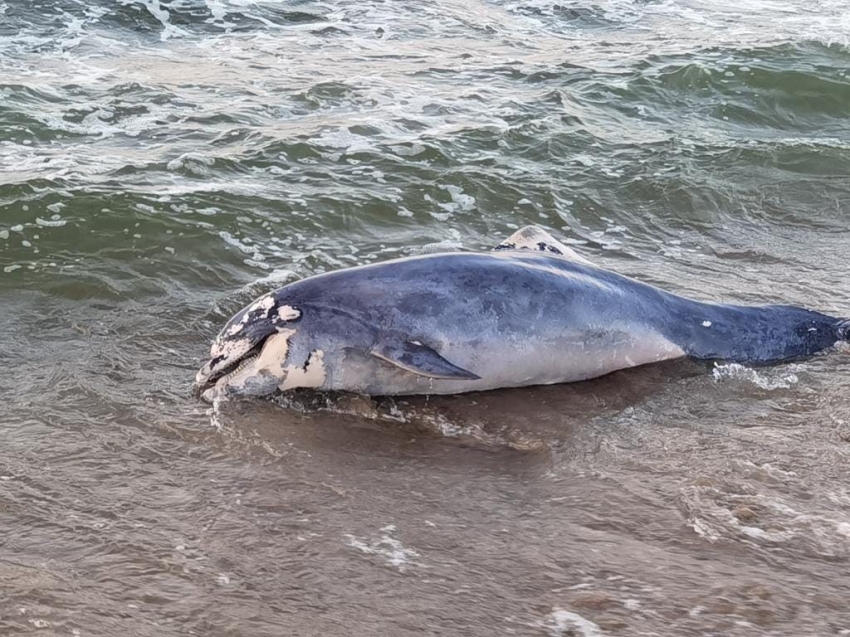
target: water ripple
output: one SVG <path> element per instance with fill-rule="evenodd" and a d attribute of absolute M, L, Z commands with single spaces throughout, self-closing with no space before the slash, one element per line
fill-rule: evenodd
<path fill-rule="evenodd" d="M 192 400 L 188 385 L 210 339 L 225 319 L 257 294 L 309 274 L 431 250 L 487 249 L 524 224 L 545 225 L 595 262 L 657 285 L 708 300 L 796 303 L 850 316 L 847 258 L 849 23 L 845 2 L 753 2 L 489 0 L 399 3 L 280 0 L 127 0 L 104 2 L 0 0 L 0 306 L 6 338 L 0 340 L 3 440 L 0 462 L 0 520 L 7 540 L 0 552 L 0 632 L 111 635 L 341 633 L 409 635 L 596 632 L 607 634 L 833 634 L 846 628 L 848 529 L 846 358 L 841 351 L 773 371 L 676 363 L 626 371 L 588 383 L 452 398 L 385 401 L 294 395 L 282 403 L 207 407 Z"/>

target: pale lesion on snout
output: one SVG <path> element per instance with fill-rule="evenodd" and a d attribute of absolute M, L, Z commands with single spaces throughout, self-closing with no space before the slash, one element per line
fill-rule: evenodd
<path fill-rule="evenodd" d="M 240 355 L 231 359 L 226 367 L 219 367 L 218 373 L 210 373 L 209 363 L 200 370 L 196 378 L 197 391 L 204 399 L 209 400 L 230 394 L 241 394 L 245 395 L 271 393 L 265 389 L 271 385 L 275 387 L 285 379 L 284 365 L 289 351 L 289 340 L 295 333 L 295 329 L 283 329 L 272 334 L 259 343 L 246 350 Z"/>
<path fill-rule="evenodd" d="M 249 349 L 216 373 L 210 372 L 214 358 L 201 369 L 196 376 L 195 393 L 210 403 L 217 398 L 233 396 L 261 396 L 296 388 L 321 388 L 327 379 L 327 369 L 322 349 L 312 349 L 303 360 L 293 360 L 292 340 L 298 332 L 295 328 L 280 329 Z M 235 352 L 245 348 L 241 346 Z"/>
<path fill-rule="evenodd" d="M 235 315 L 221 331 L 212 343 L 208 360 L 197 372 L 193 389 L 195 394 L 207 400 L 228 394 L 259 395 L 270 393 L 286 379 L 285 369 L 291 338 L 297 333 L 293 324 L 301 319 L 302 313 L 300 309 L 277 298 L 273 292 L 258 298 Z"/>

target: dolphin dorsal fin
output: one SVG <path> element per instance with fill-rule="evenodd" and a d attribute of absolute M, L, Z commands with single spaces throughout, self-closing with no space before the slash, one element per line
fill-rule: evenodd
<path fill-rule="evenodd" d="M 543 252 L 561 257 L 565 259 L 589 265 L 594 265 L 590 261 L 562 243 L 558 241 L 542 228 L 535 226 L 527 226 L 518 230 L 495 247 L 493 251 L 530 251 Z"/>

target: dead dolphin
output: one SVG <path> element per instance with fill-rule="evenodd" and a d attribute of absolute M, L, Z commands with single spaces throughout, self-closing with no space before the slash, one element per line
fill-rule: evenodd
<path fill-rule="evenodd" d="M 212 344 L 209 360 L 196 375 L 196 387 L 208 401 L 220 396 L 258 396 L 300 387 L 353 392 L 370 395 L 448 394 L 511 387 L 579 381 L 624 368 L 685 356 L 751 364 L 770 364 L 809 356 L 850 337 L 850 322 L 789 305 L 744 306 L 707 303 L 685 298 L 594 265 L 537 227 L 522 228 L 489 253 L 454 252 L 408 257 L 316 275 L 263 295 L 232 317 Z"/>

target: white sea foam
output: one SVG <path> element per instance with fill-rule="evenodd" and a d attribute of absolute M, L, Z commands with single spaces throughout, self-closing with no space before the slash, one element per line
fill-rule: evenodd
<path fill-rule="evenodd" d="M 35 218 L 35 222 L 38 226 L 47 227 L 61 227 L 66 225 L 68 221 L 61 219 L 53 219 L 47 220 L 40 217 Z"/>
<path fill-rule="evenodd" d="M 345 535 L 347 545 L 366 554 L 379 556 L 392 566 L 403 572 L 410 566 L 422 566 L 413 559 L 418 558 L 420 554 L 415 550 L 404 547 L 400 541 L 390 535 L 397 530 L 394 525 L 388 525 L 380 529 L 381 534 L 376 538 L 359 538 L 350 534 Z"/>
<path fill-rule="evenodd" d="M 438 242 L 426 244 L 410 251 L 414 254 L 420 254 L 455 251 L 462 249 L 463 245 L 461 241 L 457 240 L 446 239 Z"/>
<path fill-rule="evenodd" d="M 176 26 L 170 22 L 170 12 L 157 0 L 118 0 L 121 4 L 126 5 L 140 4 L 155 18 L 159 21 L 163 28 L 159 38 L 164 41 L 174 37 L 179 37 L 189 35 L 186 31 Z"/>
<path fill-rule="evenodd" d="M 728 363 L 726 364 L 716 364 L 713 370 L 713 377 L 715 382 L 730 381 L 747 381 L 765 390 L 787 389 L 799 382 L 798 374 L 776 371 L 776 370 L 761 372 L 737 363 Z"/>
<path fill-rule="evenodd" d="M 834 507 L 831 502 L 820 502 L 797 503 L 763 485 L 762 479 L 736 487 L 730 484 L 722 486 L 689 485 L 680 489 L 680 501 L 686 511 L 688 523 L 697 534 L 710 542 L 741 539 L 760 545 L 766 545 L 826 557 L 846 557 L 850 552 L 850 514 Z"/>
<path fill-rule="evenodd" d="M 448 192 L 454 205 L 444 204 L 439 204 L 452 213 L 456 208 L 464 211 L 473 210 L 476 199 L 470 195 L 464 194 L 463 189 L 458 186 L 452 185 L 441 185 L 440 188 Z"/>
<path fill-rule="evenodd" d="M 542 621 L 536 625 L 545 628 L 551 637 L 565 637 L 574 635 L 577 637 L 602 637 L 602 631 L 598 625 L 576 613 L 556 608 Z"/>

